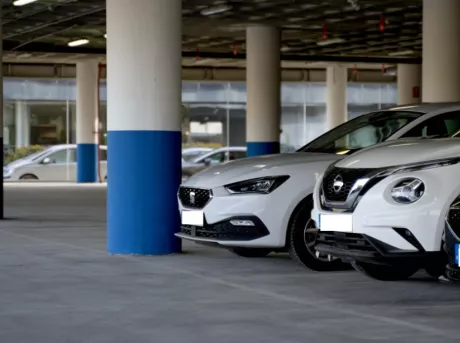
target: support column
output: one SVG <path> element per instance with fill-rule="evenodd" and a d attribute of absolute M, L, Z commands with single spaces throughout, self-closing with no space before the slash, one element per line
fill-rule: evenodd
<path fill-rule="evenodd" d="M 398 105 L 403 105 L 420 103 L 421 99 L 421 95 L 420 91 L 422 75 L 422 69 L 421 65 L 417 64 L 398 64 L 397 69 L 397 79 L 398 101 Z"/>
<path fill-rule="evenodd" d="M 173 235 L 180 229 L 177 194 L 181 178 L 181 45 L 182 35 L 181 0 L 137 0 L 135 6 L 126 6 L 126 0 L 109 0 L 107 5 L 108 113 L 108 183 L 107 198 L 108 252 L 115 254 L 139 254 L 156 255 L 176 253 L 181 249 L 180 240 Z"/>
<path fill-rule="evenodd" d="M 326 74 L 326 130 L 328 131 L 345 122 L 348 120 L 347 101 L 347 68 L 339 65 L 334 64 L 327 67 Z"/>
<path fill-rule="evenodd" d="M 16 101 L 15 108 L 15 144 L 16 148 L 30 146 L 30 116 L 29 109 L 25 101 Z"/>
<path fill-rule="evenodd" d="M 85 60 L 77 63 L 76 70 L 77 97 L 76 105 L 76 109 L 77 161 L 77 183 L 88 183 L 97 182 L 98 178 L 98 157 L 97 134 L 97 128 L 98 122 L 97 118 L 98 98 L 97 94 L 98 82 L 98 62 L 95 60 Z"/>
<path fill-rule="evenodd" d="M 422 100 L 424 102 L 451 102 L 460 101 L 460 1 L 456 0 L 423 0 L 423 29 Z"/>
<path fill-rule="evenodd" d="M 252 26 L 247 28 L 247 36 L 246 40 L 247 44 L 247 101 L 246 124 L 247 155 L 251 156 L 280 153 L 280 140 L 281 84 L 280 47 L 280 32 L 276 27 L 266 26 Z"/>

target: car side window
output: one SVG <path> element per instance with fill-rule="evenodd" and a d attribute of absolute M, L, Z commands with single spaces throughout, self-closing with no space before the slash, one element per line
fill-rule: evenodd
<path fill-rule="evenodd" d="M 63 149 L 56 152 L 48 156 L 50 159 L 52 164 L 53 163 L 59 163 L 76 162 L 76 149 L 72 148 L 70 149 Z"/>
<path fill-rule="evenodd" d="M 446 137 L 451 135 L 459 130 L 460 130 L 460 111 L 456 111 L 454 112 L 450 112 L 438 115 L 427 120 L 419 124 L 402 136 L 405 137 Z"/>
<path fill-rule="evenodd" d="M 225 160 L 225 153 L 223 152 L 217 152 L 207 157 L 207 159 L 209 159 L 211 163 L 211 165 L 219 164 L 224 162 Z"/>
<path fill-rule="evenodd" d="M 233 160 L 244 158 L 246 157 L 246 152 L 244 151 L 230 151 L 229 154 L 229 159 L 230 161 Z"/>

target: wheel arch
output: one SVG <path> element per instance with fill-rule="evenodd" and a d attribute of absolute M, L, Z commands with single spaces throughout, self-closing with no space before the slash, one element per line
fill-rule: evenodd
<path fill-rule="evenodd" d="M 285 248 L 289 248 L 289 238 L 291 231 L 293 221 L 295 216 L 302 206 L 309 201 L 313 202 L 313 194 L 311 191 L 310 194 L 308 194 L 301 199 L 294 208 L 291 212 L 287 224 L 285 238 Z"/>

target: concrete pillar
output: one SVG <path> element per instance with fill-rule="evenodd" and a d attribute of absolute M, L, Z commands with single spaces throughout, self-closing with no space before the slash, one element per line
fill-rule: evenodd
<path fill-rule="evenodd" d="M 397 81 L 398 101 L 398 105 L 403 105 L 420 103 L 421 99 L 421 93 L 420 91 L 422 79 L 422 69 L 421 65 L 417 64 L 398 64 L 397 69 Z"/>
<path fill-rule="evenodd" d="M 85 60 L 77 63 L 76 70 L 76 90 L 77 94 L 76 105 L 76 113 L 77 169 L 77 183 L 86 183 L 97 182 L 98 178 L 98 157 L 97 134 L 97 127 L 98 123 L 97 116 L 98 99 L 97 95 L 98 83 L 98 62 L 95 60 Z"/>
<path fill-rule="evenodd" d="M 334 64 L 327 67 L 326 76 L 326 130 L 328 131 L 345 122 L 348 120 L 347 101 L 347 68 L 336 64 Z"/>
<path fill-rule="evenodd" d="M 16 148 L 30 146 L 30 115 L 29 108 L 25 101 L 16 101 L 15 106 L 15 144 Z"/>
<path fill-rule="evenodd" d="M 280 47 L 280 33 L 277 28 L 269 26 L 251 26 L 247 28 L 247 99 L 246 130 L 247 152 L 248 156 L 253 156 L 279 153 L 280 139 L 281 86 Z"/>
<path fill-rule="evenodd" d="M 460 0 L 423 0 L 423 43 L 422 88 L 422 102 L 449 102 L 460 101 Z"/>
<path fill-rule="evenodd" d="M 109 0 L 107 4 L 107 19 L 108 107 L 107 111 L 108 141 L 108 184 L 107 198 L 108 252 L 116 254 L 139 254 L 156 255 L 180 252 L 180 240 L 173 235 L 180 229 L 180 215 L 178 211 L 177 191 L 181 180 L 181 65 L 182 35 L 181 0 L 136 0 L 135 6 L 126 6 L 126 0 Z"/>

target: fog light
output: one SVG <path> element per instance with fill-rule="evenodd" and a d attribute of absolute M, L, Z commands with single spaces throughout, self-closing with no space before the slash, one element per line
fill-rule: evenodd
<path fill-rule="evenodd" d="M 230 223 L 235 226 L 254 226 L 254 223 L 250 220 L 231 220 Z"/>
<path fill-rule="evenodd" d="M 408 204 L 413 203 L 420 199 L 423 195 L 425 190 L 425 186 L 423 182 L 419 179 L 415 178 L 410 178 L 401 181 L 394 186 L 391 192 L 391 197 L 392 195 L 393 200 L 401 204 Z"/>

